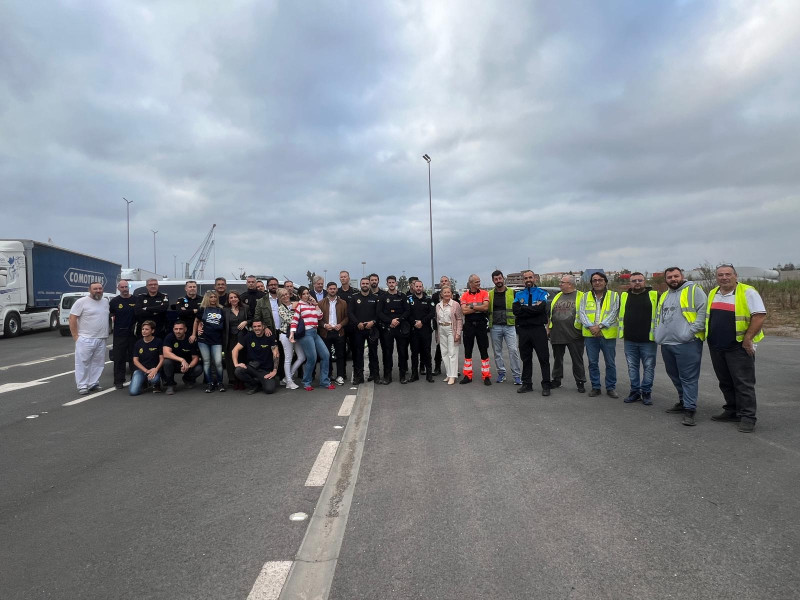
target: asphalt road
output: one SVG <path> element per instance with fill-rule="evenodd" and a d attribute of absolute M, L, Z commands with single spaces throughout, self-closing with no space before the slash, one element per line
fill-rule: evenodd
<path fill-rule="evenodd" d="M 754 434 L 740 434 L 733 425 L 708 420 L 722 406 L 707 353 L 704 358 L 697 428 L 682 427 L 679 416 L 663 413 L 677 396 L 658 361 L 653 407 L 578 394 L 569 382 L 547 399 L 537 393 L 518 395 L 513 384 L 448 386 L 441 382 L 359 387 L 360 420 L 338 414 L 350 387 L 311 392 L 281 390 L 274 396 L 188 392 L 130 398 L 125 390 L 91 395 L 84 403 L 64 405 L 76 399 L 71 339 L 39 332 L 0 343 L 0 598 L 277 598 L 255 584 L 266 562 L 293 561 L 307 544 L 308 521 L 292 522 L 288 516 L 297 511 L 320 517 L 326 490 L 351 492 L 335 513 L 345 526 L 337 547 L 329 598 L 349 598 L 794 598 L 800 596 L 799 482 L 798 341 L 771 337 L 759 345 L 759 420 Z M 344 425 L 366 432 L 357 461 L 341 447 L 325 489 L 304 485 L 323 443 L 342 439 Z M 619 392 L 628 390 L 621 344 L 617 352 Z M 352 469 L 346 478 L 338 476 L 337 465 Z M 112 384 L 109 364 L 101 383 Z"/>

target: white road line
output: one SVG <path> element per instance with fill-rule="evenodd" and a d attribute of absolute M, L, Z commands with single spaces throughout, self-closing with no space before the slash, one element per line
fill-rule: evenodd
<path fill-rule="evenodd" d="M 326 480 L 337 451 L 339 443 L 338 441 L 325 441 L 323 445 L 305 483 L 306 487 L 319 486 L 323 486 Z"/>
<path fill-rule="evenodd" d="M 338 416 L 350 416 L 356 397 L 356 395 L 346 395 L 338 413 Z"/>
<path fill-rule="evenodd" d="M 62 406 L 71 406 L 79 404 L 102 395 L 117 391 L 115 387 L 110 387 L 110 388 L 97 392 L 91 393 L 74 400 L 62 404 Z M 123 383 L 124 386 L 129 386 L 130 382 Z"/>
<path fill-rule="evenodd" d="M 43 382 L 52 379 L 66 375 L 72 374 L 76 371 L 73 370 L 65 372 L 45 377 L 39 378 L 37 381 Z M 112 363 L 112 361 L 107 361 L 103 364 L 107 365 Z"/>
<path fill-rule="evenodd" d="M 23 389 L 43 384 L 46 382 L 37 380 L 38 381 L 34 381 L 19 383 L 9 383 L 0 385 L 0 394 L 3 393 Z"/>
<path fill-rule="evenodd" d="M 268 561 L 264 565 L 249 594 L 246 600 L 277 600 L 279 596 L 287 576 L 292 565 L 292 561 Z"/>
<path fill-rule="evenodd" d="M 69 353 L 55 356 L 51 357 L 47 357 L 27 362 L 9 365 L 4 366 L 0 367 L 0 371 L 8 370 L 15 367 L 28 366 L 41 363 L 46 362 L 52 361 L 61 358 L 65 358 L 70 356 L 74 356 L 74 351 L 73 353 Z"/>

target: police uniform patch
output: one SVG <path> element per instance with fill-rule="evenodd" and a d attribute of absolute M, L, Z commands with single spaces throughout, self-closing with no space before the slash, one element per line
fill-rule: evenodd
<path fill-rule="evenodd" d="M 123 304 L 120 303 L 118 308 L 121 309 L 123 309 Z"/>
<path fill-rule="evenodd" d="M 177 342 L 174 343 L 174 348 L 178 348 L 179 347 L 179 343 Z"/>
<path fill-rule="evenodd" d="M 255 342 L 251 342 L 251 347 L 255 348 L 256 344 Z"/>
<path fill-rule="evenodd" d="M 356 301 L 359 305 L 361 303 L 361 299 L 357 299 Z"/>
<path fill-rule="evenodd" d="M 139 354 L 143 354 L 143 350 L 144 352 L 143 348 L 140 348 L 139 350 Z"/>
<path fill-rule="evenodd" d="M 143 304 L 147 304 L 148 300 L 146 299 L 144 299 L 143 302 Z"/>

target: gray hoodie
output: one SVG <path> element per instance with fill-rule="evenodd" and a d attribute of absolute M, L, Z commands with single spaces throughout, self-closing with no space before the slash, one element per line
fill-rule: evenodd
<path fill-rule="evenodd" d="M 666 297 L 657 316 L 657 323 L 654 334 L 656 344 L 674 345 L 686 343 L 693 340 L 696 333 L 704 331 L 707 311 L 707 296 L 700 286 L 687 281 L 677 290 L 668 289 Z M 697 311 L 697 318 L 694 323 L 689 323 L 683 315 L 680 306 L 680 294 L 686 287 L 694 285 L 694 305 Z"/>

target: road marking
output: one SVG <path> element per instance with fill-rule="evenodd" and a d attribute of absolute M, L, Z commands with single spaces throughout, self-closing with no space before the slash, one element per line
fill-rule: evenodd
<path fill-rule="evenodd" d="M 346 395 L 337 416 L 350 416 L 352 409 L 354 403 L 357 395 Z"/>
<path fill-rule="evenodd" d="M 39 385 L 46 383 L 46 382 L 39 380 L 34 381 L 15 383 L 9 383 L 0 385 L 0 393 L 3 393 L 23 389 Z"/>
<path fill-rule="evenodd" d="M 115 387 L 110 387 L 110 388 L 97 392 L 91 393 L 74 400 L 62 404 L 62 406 L 73 406 L 102 395 L 117 391 Z M 123 384 L 126 387 L 130 385 L 130 381 Z"/>
<path fill-rule="evenodd" d="M 370 383 L 360 387 L 358 400 L 354 412 L 349 419 L 342 441 L 343 452 L 339 453 L 319 498 L 297 555 L 282 590 L 280 599 L 308 598 L 323 599 L 328 597 L 336 568 L 359 470 L 366 437 L 373 395 L 374 385 Z"/>
<path fill-rule="evenodd" d="M 9 365 L 4 366 L 0 367 L 0 371 L 4 371 L 16 367 L 28 366 L 51 361 L 61 358 L 65 358 L 70 356 L 74 356 L 74 351 L 73 353 L 69 353 L 55 356 L 51 357 L 47 357 L 27 362 Z"/>
<path fill-rule="evenodd" d="M 292 565 L 292 561 L 268 561 L 264 565 L 253 586 L 246 600 L 277 600 Z"/>
<path fill-rule="evenodd" d="M 322 486 L 325 484 L 339 445 L 339 441 L 325 441 L 311 470 L 305 483 L 306 487 Z"/>

